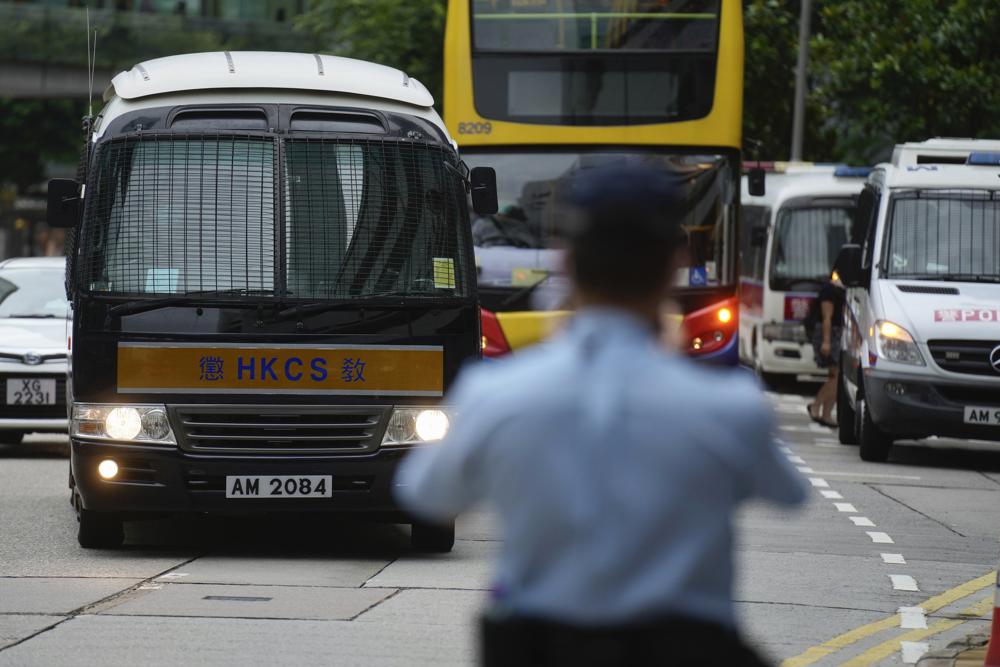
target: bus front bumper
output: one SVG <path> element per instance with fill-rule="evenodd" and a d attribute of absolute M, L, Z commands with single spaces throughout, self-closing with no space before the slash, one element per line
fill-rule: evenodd
<path fill-rule="evenodd" d="M 134 518 L 181 513 L 250 514 L 277 512 L 314 512 L 359 514 L 378 520 L 409 522 L 408 516 L 396 503 L 392 489 L 396 468 L 409 449 L 382 449 L 366 455 L 310 457 L 294 456 L 227 457 L 194 455 L 175 449 L 99 444 L 72 439 L 71 444 L 71 466 L 75 491 L 81 508 L 98 512 L 111 512 Z M 294 498 L 226 498 L 226 476 L 331 476 L 332 497 Z M 115 460 L 119 471 L 113 480 L 102 479 L 98 472 L 99 463 L 107 459 Z"/>

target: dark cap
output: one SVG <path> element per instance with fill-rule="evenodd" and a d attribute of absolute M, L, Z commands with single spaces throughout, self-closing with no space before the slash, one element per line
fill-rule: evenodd
<path fill-rule="evenodd" d="M 570 238 L 593 235 L 602 236 L 608 234 L 630 237 L 638 241 L 642 239 L 675 243 L 682 237 L 680 222 L 684 206 L 683 195 L 678 175 L 667 171 L 637 164 L 618 164 L 578 171 L 569 184 L 568 200 L 578 213 L 563 221 L 563 231 Z"/>

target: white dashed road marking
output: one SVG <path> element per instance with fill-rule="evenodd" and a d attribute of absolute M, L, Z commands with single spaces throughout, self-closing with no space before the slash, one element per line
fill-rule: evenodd
<path fill-rule="evenodd" d="M 894 589 L 902 591 L 920 591 L 915 580 L 912 576 L 908 575 L 894 574 L 889 574 Z"/>
<path fill-rule="evenodd" d="M 893 544 L 894 542 L 890 536 L 884 532 L 880 532 L 866 531 L 866 533 L 871 539 L 873 543 L 886 544 Z"/>
<path fill-rule="evenodd" d="M 903 661 L 906 664 L 915 664 L 929 649 L 929 642 L 920 642 L 900 641 Z"/>
<path fill-rule="evenodd" d="M 788 458 L 789 461 L 794 464 L 804 464 L 805 462 L 802 458 L 802 457 L 794 455 L 789 455 Z"/>
<path fill-rule="evenodd" d="M 900 627 L 906 629 L 923 629 L 928 628 L 924 609 L 920 607 L 900 607 L 898 610 L 900 614 L 901 622 Z"/>
<path fill-rule="evenodd" d="M 829 486 L 828 482 L 824 479 L 817 477 L 810 477 L 809 480 L 813 487 L 824 488 L 830 487 Z"/>
<path fill-rule="evenodd" d="M 855 526 L 864 527 L 873 527 L 876 525 L 869 518 L 861 516 L 854 516 L 849 518 Z"/>
<path fill-rule="evenodd" d="M 839 492 L 831 490 L 822 490 L 821 493 L 825 499 L 835 499 L 839 500 L 844 498 Z"/>
<path fill-rule="evenodd" d="M 902 554 L 894 553 L 882 553 L 881 556 L 883 562 L 887 564 L 907 564 Z"/>
<path fill-rule="evenodd" d="M 799 472 L 806 474 L 810 474 L 814 472 L 812 468 L 807 466 L 798 466 L 797 468 Z"/>
<path fill-rule="evenodd" d="M 854 505 L 850 503 L 841 502 L 837 502 L 833 504 L 839 512 L 857 513 L 857 510 Z"/>

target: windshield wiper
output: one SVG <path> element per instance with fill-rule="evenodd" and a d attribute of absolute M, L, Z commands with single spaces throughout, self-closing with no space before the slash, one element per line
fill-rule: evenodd
<path fill-rule="evenodd" d="M 23 313 L 21 314 L 14 314 L 6 316 L 9 318 L 15 318 L 38 319 L 53 319 L 61 316 L 59 316 L 52 314 L 30 313 Z"/>
<path fill-rule="evenodd" d="M 438 295 L 424 294 L 395 290 L 358 295 L 350 298 L 324 302 L 314 302 L 290 306 L 276 313 L 273 321 L 280 321 L 295 316 L 300 318 L 304 316 L 313 315 L 343 308 L 354 308 L 358 309 L 376 307 L 385 304 L 373 304 L 369 300 L 374 298 L 395 297 L 403 297 L 418 300 L 424 297 L 438 297 Z"/>
<path fill-rule="evenodd" d="M 200 301 L 221 297 L 274 296 L 271 291 L 257 291 L 241 289 L 233 289 L 231 290 L 208 290 L 188 292 L 172 296 L 153 299 L 138 299 L 118 304 L 108 309 L 107 314 L 107 319 L 120 315 L 136 314 L 178 305 L 185 305 Z M 257 307 L 259 301 L 255 300 L 242 305 Z"/>

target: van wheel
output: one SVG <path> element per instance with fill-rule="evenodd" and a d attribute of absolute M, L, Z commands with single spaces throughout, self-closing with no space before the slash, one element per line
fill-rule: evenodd
<path fill-rule="evenodd" d="M 860 428 L 858 435 L 861 459 L 870 462 L 887 462 L 892 445 L 892 439 L 878 428 L 871 419 L 871 415 L 866 400 L 862 399 L 858 401 L 858 412 Z"/>
<path fill-rule="evenodd" d="M 838 377 L 837 411 L 838 417 L 838 437 L 841 444 L 848 445 L 853 445 L 858 443 L 856 428 L 856 421 L 855 410 L 851 407 L 843 377 L 843 367 Z"/>
<path fill-rule="evenodd" d="M 95 512 L 88 510 L 80 509 L 78 515 L 79 524 L 78 541 L 81 547 L 88 549 L 112 549 L 120 547 L 124 540 L 124 534 L 123 521 L 120 516 L 116 514 Z"/>
<path fill-rule="evenodd" d="M 455 539 L 455 527 L 453 522 L 447 525 L 436 525 L 421 523 L 413 523 L 411 529 L 411 545 L 414 550 L 423 552 L 436 553 L 446 553 L 452 550 Z"/>

